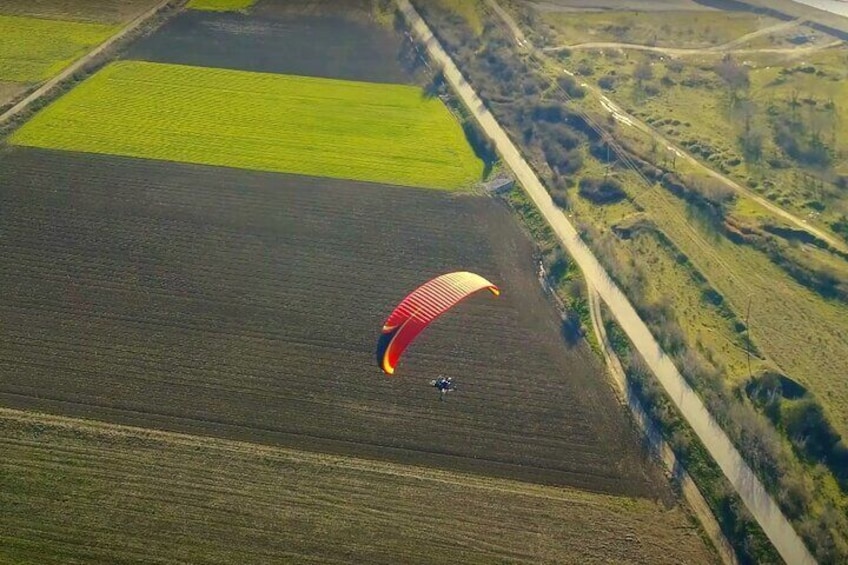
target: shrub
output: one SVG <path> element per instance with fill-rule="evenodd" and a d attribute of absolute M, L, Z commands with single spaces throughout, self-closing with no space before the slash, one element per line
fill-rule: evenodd
<path fill-rule="evenodd" d="M 623 189 L 619 181 L 610 177 L 600 179 L 585 177 L 579 181 L 579 192 L 581 196 L 594 203 L 599 204 L 611 204 L 620 201 L 626 197 L 626 193 Z"/>

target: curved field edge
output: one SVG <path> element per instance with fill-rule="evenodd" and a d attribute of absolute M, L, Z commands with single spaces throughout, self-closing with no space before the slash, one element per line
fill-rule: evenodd
<path fill-rule="evenodd" d="M 668 508 L 650 501 L 602 495 L 348 457 L 333 456 L 0 409 L 0 442 L 5 457 L 0 461 L 0 499 L 5 510 L 0 517 L 0 558 L 45 563 L 75 560 L 186 560 L 213 563 L 283 559 L 381 563 L 400 562 L 469 563 L 504 561 L 605 563 L 609 562 L 708 563 L 714 560 L 688 515 L 678 507 Z M 449 536 L 433 535 L 448 530 Z"/>
<path fill-rule="evenodd" d="M 30 17 L 9 16 L 0 14 L 0 80 L 4 81 L 24 83 L 39 82 L 56 74 L 95 45 L 104 41 L 118 30 L 116 25 L 43 19 Z"/>
<path fill-rule="evenodd" d="M 438 99 L 425 98 L 420 88 L 403 85 L 381 84 L 132 61 L 112 63 L 38 114 L 9 138 L 12 144 L 94 153 L 98 153 L 393 184 L 416 187 L 454 190 L 469 187 L 483 176 L 483 165 L 467 142 L 460 124 Z"/>

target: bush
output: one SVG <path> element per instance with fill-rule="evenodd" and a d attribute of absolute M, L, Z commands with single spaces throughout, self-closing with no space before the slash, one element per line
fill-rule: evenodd
<path fill-rule="evenodd" d="M 644 81 L 652 80 L 654 75 L 653 69 L 650 63 L 646 61 L 643 61 L 635 66 L 633 73 L 633 77 L 640 86 Z"/>
<path fill-rule="evenodd" d="M 581 196 L 594 203 L 599 204 L 610 204 L 618 202 L 622 200 L 626 197 L 626 193 L 623 189 L 619 181 L 610 177 L 600 179 L 585 177 L 579 181 L 579 192 Z"/>
<path fill-rule="evenodd" d="M 616 77 L 610 74 L 608 74 L 598 79 L 598 85 L 603 89 L 609 91 L 614 89 L 616 85 Z"/>
<path fill-rule="evenodd" d="M 670 71 L 676 74 L 681 73 L 684 67 L 684 63 L 679 59 L 671 59 L 666 62 L 666 68 Z"/>
<path fill-rule="evenodd" d="M 555 141 L 545 140 L 542 147 L 545 158 L 550 168 L 559 174 L 574 174 L 582 168 L 583 163 L 583 159 L 582 155 L 578 149 L 569 150 L 563 145 Z"/>
<path fill-rule="evenodd" d="M 550 195 L 554 203 L 560 208 L 564 210 L 570 209 L 570 203 L 567 191 L 561 188 L 557 187 L 551 187 L 549 190 Z"/>
<path fill-rule="evenodd" d="M 830 225 L 833 230 L 845 240 L 848 241 L 848 215 L 843 215 L 841 218 L 831 223 Z"/>
<path fill-rule="evenodd" d="M 585 89 L 580 86 L 573 77 L 566 75 L 557 78 L 557 83 L 562 90 L 570 97 L 579 99 L 584 97 L 586 93 Z M 594 71 L 592 70 L 587 70 L 587 68 L 581 67 L 591 75 Z M 583 74 L 579 68 L 578 73 Z"/>
<path fill-rule="evenodd" d="M 592 76 L 594 73 L 594 69 L 589 62 L 584 60 L 578 66 L 576 70 L 577 74 L 584 76 Z"/>
<path fill-rule="evenodd" d="M 811 458 L 820 461 L 825 460 L 833 451 L 842 438 L 832 429 L 824 414 L 822 407 L 811 398 L 807 398 L 791 403 L 781 411 L 781 421 L 791 441 Z"/>
<path fill-rule="evenodd" d="M 832 160 L 831 150 L 821 135 L 799 119 L 791 115 L 782 115 L 773 119 L 774 141 L 783 151 L 786 155 L 803 165 L 823 168 L 829 166 Z"/>

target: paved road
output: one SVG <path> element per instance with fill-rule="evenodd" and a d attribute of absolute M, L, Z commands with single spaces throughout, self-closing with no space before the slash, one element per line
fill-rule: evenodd
<path fill-rule="evenodd" d="M 799 3 L 838 15 L 844 17 L 848 18 L 848 3 L 844 0 L 792 0 L 796 3 Z"/>
<path fill-rule="evenodd" d="M 73 63 L 57 75 L 43 84 L 0 116 L 0 125 L 4 124 L 23 111 L 32 103 L 46 94 L 60 83 L 66 80 L 97 56 L 105 51 L 121 39 L 151 18 L 168 4 L 172 0 L 162 0 L 150 9 L 135 18 L 119 31 L 84 56 Z"/>
<path fill-rule="evenodd" d="M 529 165 L 439 44 L 427 25 L 407 0 L 396 0 L 400 10 L 419 39 L 427 48 L 431 58 L 443 67 L 445 77 L 493 141 L 500 155 L 551 227 L 569 254 L 581 269 L 588 284 L 595 289 L 668 394 L 724 473 L 784 560 L 790 564 L 811 564 L 815 561 L 791 525 L 694 391 L 687 384 L 671 360 L 663 351 L 626 297 L 614 283 L 563 213 L 557 208 Z"/>

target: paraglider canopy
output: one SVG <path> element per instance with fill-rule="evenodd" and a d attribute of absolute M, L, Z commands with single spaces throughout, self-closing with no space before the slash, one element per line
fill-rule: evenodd
<path fill-rule="evenodd" d="M 377 360 L 379 365 L 387 375 L 392 375 L 399 359 L 404 350 L 431 322 L 465 298 L 483 289 L 487 289 L 497 297 L 501 291 L 488 280 L 474 273 L 461 271 L 442 275 L 431 280 L 418 288 L 401 301 L 385 321 L 377 349 Z"/>

